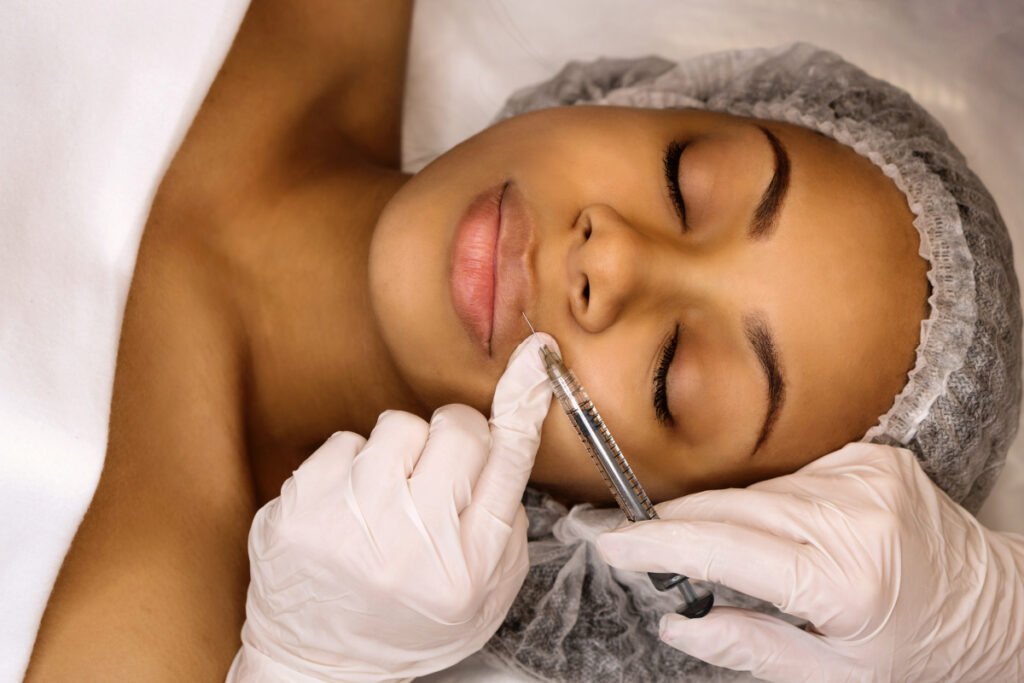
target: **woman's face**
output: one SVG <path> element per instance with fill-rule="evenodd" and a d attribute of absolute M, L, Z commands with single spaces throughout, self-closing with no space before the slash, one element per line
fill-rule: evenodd
<path fill-rule="evenodd" d="M 839 143 L 800 127 L 698 111 L 576 107 L 545 110 L 507 120 L 458 145 L 411 179 L 393 198 L 379 220 L 370 254 L 371 298 L 385 342 L 412 391 L 429 407 L 460 401 L 488 413 L 494 388 L 511 352 L 529 332 L 520 312 L 559 342 L 564 360 L 578 374 L 646 489 L 657 500 L 707 488 L 738 486 L 789 472 L 861 435 L 890 407 L 914 362 L 920 321 L 926 316 L 926 262 L 917 255 L 918 239 L 904 196 L 875 165 Z M 611 500 L 600 477 L 558 406 L 551 405 L 531 482 L 567 500 Z"/>

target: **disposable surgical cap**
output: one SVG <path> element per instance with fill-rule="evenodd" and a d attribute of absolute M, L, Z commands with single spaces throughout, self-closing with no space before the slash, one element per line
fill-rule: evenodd
<path fill-rule="evenodd" d="M 973 513 L 985 499 L 1000 471 L 1018 423 L 1021 391 L 1021 310 L 1009 236 L 993 200 L 940 125 L 904 91 L 870 76 L 833 53 L 803 43 L 781 48 L 720 53 L 677 64 L 658 58 L 571 63 L 550 81 L 514 93 L 495 120 L 551 106 L 598 104 L 652 108 L 696 108 L 792 123 L 823 133 L 868 158 L 905 193 L 920 239 L 919 254 L 929 262 L 929 316 L 921 324 L 915 363 L 900 394 L 861 440 L 897 445 L 914 451 L 931 480 Z M 731 680 L 734 676 L 660 644 L 657 637 L 658 615 L 675 607 L 676 597 L 657 594 L 642 574 L 620 572 L 603 565 L 591 544 L 599 531 L 622 521 L 620 513 L 580 506 L 570 512 L 540 492 L 528 491 L 525 500 L 530 518 L 530 574 L 503 626 L 487 645 L 486 653 L 501 663 L 549 680 Z M 717 586 L 718 604 L 739 604 L 773 612 L 775 608 Z"/>

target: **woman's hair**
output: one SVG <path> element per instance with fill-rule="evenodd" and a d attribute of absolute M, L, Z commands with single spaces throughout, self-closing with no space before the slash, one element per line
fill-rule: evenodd
<path fill-rule="evenodd" d="M 912 449 L 932 480 L 966 508 L 975 512 L 993 486 L 1017 428 L 1021 391 L 1021 310 L 1009 236 L 993 200 L 939 124 L 904 91 L 870 76 L 833 53 L 803 43 L 783 48 L 720 53 L 677 64 L 656 58 L 571 63 L 551 80 L 514 93 L 495 120 L 551 106 L 578 104 L 604 104 L 657 108 L 698 108 L 750 117 L 783 121 L 818 131 L 850 147 L 876 164 L 906 195 L 920 239 L 919 254 L 929 262 L 929 316 L 922 323 L 915 364 L 892 406 L 861 439 Z M 702 680 L 732 680 L 735 676 L 661 645 L 656 631 L 659 614 L 674 609 L 674 598 L 656 593 L 643 575 L 611 569 L 602 563 L 591 543 L 598 532 L 622 521 L 621 513 L 579 506 L 570 512 L 540 492 L 528 491 L 524 500 L 530 520 L 530 573 L 504 624 L 487 645 L 486 654 L 503 664 L 549 680 L 678 680 L 699 675 Z M 739 604 L 777 613 L 772 606 L 717 586 L 717 604 Z"/>

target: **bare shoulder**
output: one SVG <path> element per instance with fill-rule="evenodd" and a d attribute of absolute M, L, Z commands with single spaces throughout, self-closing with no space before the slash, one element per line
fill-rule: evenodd
<path fill-rule="evenodd" d="M 153 230 L 143 240 L 123 324 L 114 389 L 107 456 L 97 492 L 64 563 L 41 626 L 27 680 L 197 680 L 223 678 L 238 643 L 247 581 L 246 533 L 255 507 L 244 444 L 244 430 L 238 405 L 240 388 L 234 326 L 203 256 L 188 243 Z"/>

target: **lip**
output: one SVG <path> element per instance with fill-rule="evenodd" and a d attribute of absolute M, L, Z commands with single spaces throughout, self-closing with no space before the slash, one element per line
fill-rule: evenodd
<path fill-rule="evenodd" d="M 499 357 L 504 358 L 527 336 L 528 330 L 521 313 L 532 311 L 534 284 L 533 259 L 536 235 L 532 221 L 519 186 L 510 181 L 503 196 L 500 219 L 500 231 L 496 257 L 496 281 L 491 352 L 500 351 Z"/>
<path fill-rule="evenodd" d="M 532 288 L 531 256 L 533 241 L 533 230 L 521 196 L 515 184 L 509 181 L 487 190 L 474 198 L 458 222 L 453 241 L 449 279 L 451 296 L 456 313 L 476 345 L 488 356 L 494 356 L 495 352 L 518 342 L 515 336 L 525 337 L 525 325 L 520 324 L 520 313 L 529 304 Z"/>
<path fill-rule="evenodd" d="M 453 242 L 449 280 L 451 296 L 456 313 L 477 345 L 489 354 L 493 323 L 495 280 L 495 257 L 500 228 L 501 200 L 507 185 L 503 183 L 480 194 L 472 201 L 458 222 Z"/>

